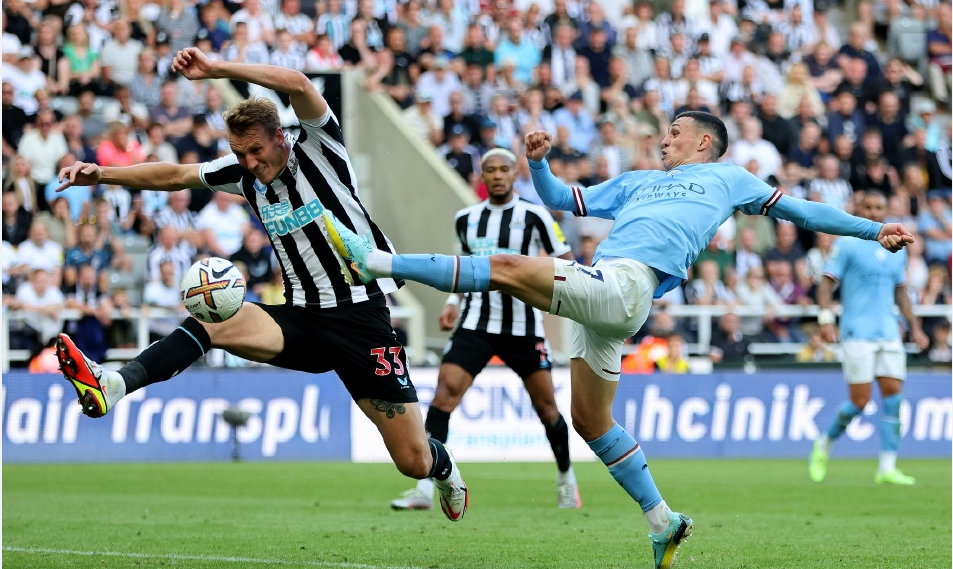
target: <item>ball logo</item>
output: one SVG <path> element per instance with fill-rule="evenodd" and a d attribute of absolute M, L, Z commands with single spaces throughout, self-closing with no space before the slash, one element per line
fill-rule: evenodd
<path fill-rule="evenodd" d="M 209 278 L 209 271 L 200 268 L 199 272 L 200 284 L 187 290 L 185 297 L 190 298 L 198 296 L 204 296 L 204 303 L 213 309 L 217 308 L 214 297 L 213 291 L 226 289 L 230 285 L 228 280 L 211 281 Z M 226 268 L 221 274 L 215 276 L 219 278 L 230 269 Z M 238 283 L 235 286 L 243 286 Z"/>
<path fill-rule="evenodd" d="M 246 287 L 243 275 L 233 264 L 226 260 L 217 258 L 210 258 L 201 261 L 192 266 L 183 279 L 181 289 L 181 297 L 186 309 L 197 319 L 204 322 L 219 323 L 231 318 L 241 307 L 244 300 Z"/>

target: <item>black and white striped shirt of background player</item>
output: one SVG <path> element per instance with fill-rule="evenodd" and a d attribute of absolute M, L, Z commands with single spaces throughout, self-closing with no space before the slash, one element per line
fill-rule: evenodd
<path fill-rule="evenodd" d="M 271 184 L 264 185 L 250 172 L 241 166 L 234 154 L 203 164 L 200 170 L 201 181 L 210 189 L 244 196 L 264 225 L 279 261 L 287 304 L 325 309 L 351 305 L 394 292 L 404 282 L 383 278 L 362 286 L 356 275 L 331 247 L 326 237 L 322 212 L 325 207 L 350 229 L 362 235 L 370 230 L 376 247 L 393 252 L 392 244 L 372 220 L 360 200 L 354 172 L 346 152 L 338 120 L 329 108 L 324 116 L 310 122 L 301 121 L 301 129 L 297 138 L 286 135 L 292 146 L 287 166 Z"/>
<path fill-rule="evenodd" d="M 455 229 L 463 254 L 481 256 L 496 254 L 517 254 L 536 257 L 541 251 L 554 258 L 571 251 L 558 225 L 546 208 L 521 199 L 514 199 L 506 204 L 495 205 L 485 201 L 460 210 L 455 216 Z M 499 290 L 486 293 L 475 292 L 467 294 L 464 300 L 459 326 L 464 329 L 497 334 L 544 337 L 542 312 Z"/>

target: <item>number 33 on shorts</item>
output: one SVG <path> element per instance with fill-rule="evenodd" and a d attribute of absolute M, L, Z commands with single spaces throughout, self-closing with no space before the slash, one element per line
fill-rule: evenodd
<path fill-rule="evenodd" d="M 376 375 L 381 376 L 389 375 L 393 372 L 398 378 L 402 378 L 406 372 L 405 367 L 400 358 L 403 347 L 398 346 L 386 348 L 385 347 L 375 348 L 371 349 L 371 355 L 376 356 L 378 367 L 375 371 Z M 385 355 L 389 355 L 393 361 L 393 367 L 387 359 Z"/>

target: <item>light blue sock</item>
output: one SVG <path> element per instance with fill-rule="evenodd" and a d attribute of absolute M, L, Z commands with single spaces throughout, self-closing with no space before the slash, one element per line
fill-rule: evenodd
<path fill-rule="evenodd" d="M 643 451 L 633 437 L 622 427 L 617 422 L 605 435 L 593 441 L 587 443 L 608 468 L 611 475 L 634 500 L 638 502 L 644 513 L 662 502 L 662 498 L 647 467 Z"/>
<path fill-rule="evenodd" d="M 408 254 L 406 255 L 393 255 L 391 277 L 419 282 L 445 292 L 485 292 L 489 290 L 490 278 L 490 257 L 453 256 L 434 254 Z"/>
<path fill-rule="evenodd" d="M 834 441 L 841 436 L 854 417 L 860 414 L 862 410 L 858 408 L 850 400 L 846 400 L 840 406 L 827 431 L 827 436 L 830 441 Z"/>
<path fill-rule="evenodd" d="M 903 399 L 902 394 L 898 393 L 883 399 L 883 408 L 881 418 L 880 427 L 881 449 L 887 452 L 897 452 L 899 447 L 901 433 L 900 432 L 900 422 L 899 418 L 900 406 Z"/>

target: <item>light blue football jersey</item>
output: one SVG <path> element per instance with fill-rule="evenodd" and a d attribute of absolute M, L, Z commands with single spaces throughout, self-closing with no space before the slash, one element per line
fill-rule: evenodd
<path fill-rule="evenodd" d="M 781 193 L 736 165 L 712 163 L 683 165 L 669 171 L 630 171 L 599 185 L 581 190 L 581 214 L 615 220 L 608 237 L 598 246 L 594 261 L 606 257 L 617 257 L 635 260 L 680 279 L 687 279 L 687 270 L 714 236 L 721 224 L 738 209 L 749 215 L 765 214 Z"/>
<path fill-rule="evenodd" d="M 906 249 L 892 255 L 875 242 L 862 240 L 852 237 L 841 237 L 836 240 L 824 268 L 825 274 L 839 281 L 842 307 L 839 330 L 841 341 L 858 340 L 894 340 L 900 338 L 897 316 L 894 311 L 896 287 L 905 284 L 905 271 L 907 260 Z"/>

